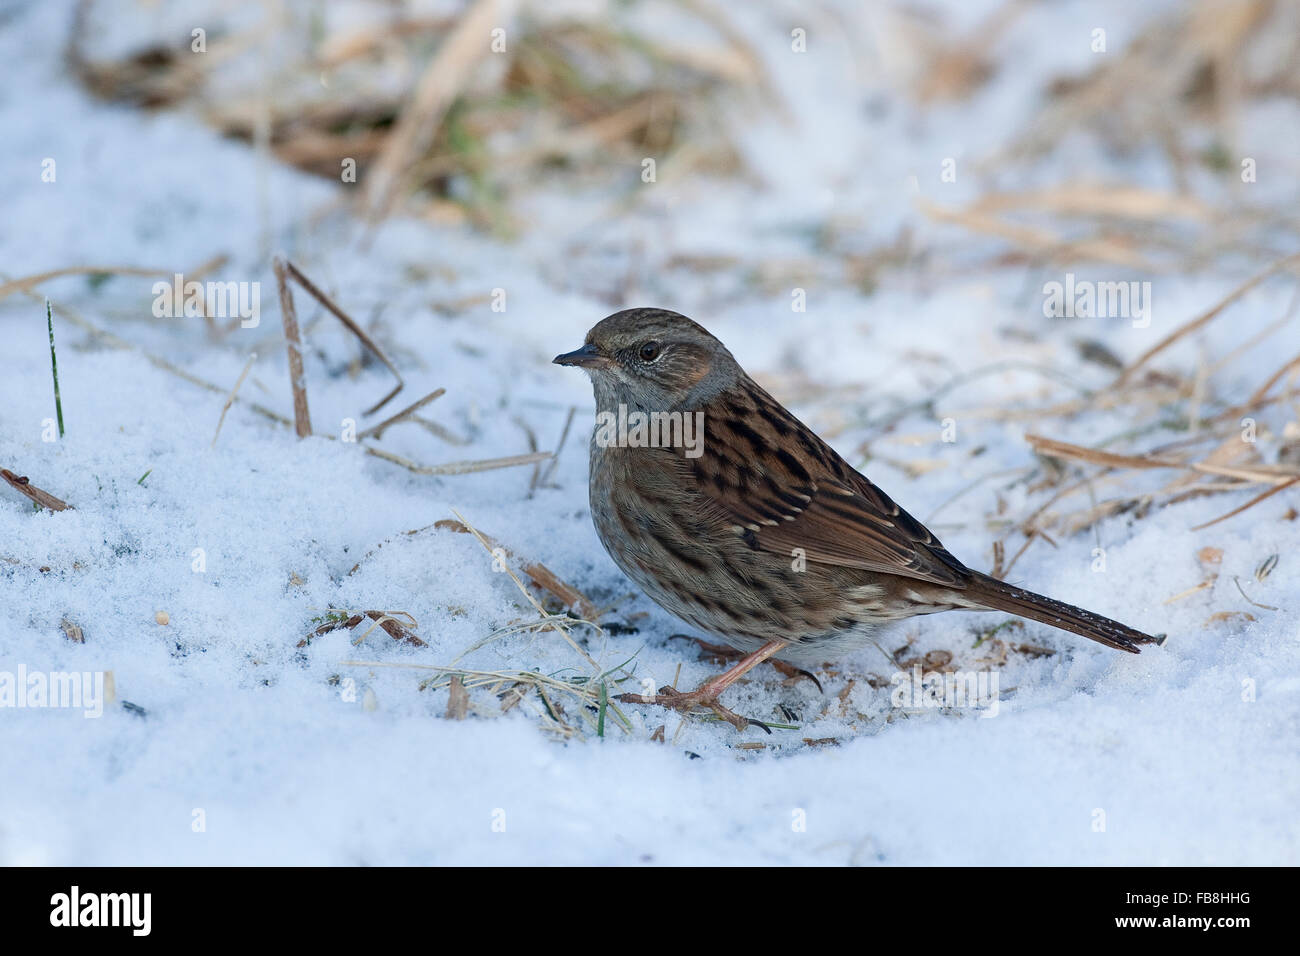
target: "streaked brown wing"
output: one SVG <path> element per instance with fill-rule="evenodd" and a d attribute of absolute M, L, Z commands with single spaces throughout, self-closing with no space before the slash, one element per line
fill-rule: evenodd
<path fill-rule="evenodd" d="M 857 471 L 752 381 L 746 380 L 746 389 L 733 390 L 708 406 L 714 416 L 705 418 L 704 454 L 690 461 L 702 492 L 734 524 L 751 547 L 786 555 L 799 548 L 810 562 L 873 570 L 961 588 L 970 573 L 930 532 Z"/>

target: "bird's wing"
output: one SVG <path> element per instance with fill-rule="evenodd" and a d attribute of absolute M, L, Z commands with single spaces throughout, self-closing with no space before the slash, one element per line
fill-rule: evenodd
<path fill-rule="evenodd" d="M 748 389 L 736 390 L 708 405 L 721 420 L 706 419 L 702 455 L 689 461 L 699 488 L 715 511 L 753 548 L 791 556 L 799 548 L 809 562 L 867 569 L 962 588 L 971 573 L 918 521 L 911 516 L 755 384 L 747 380 Z"/>

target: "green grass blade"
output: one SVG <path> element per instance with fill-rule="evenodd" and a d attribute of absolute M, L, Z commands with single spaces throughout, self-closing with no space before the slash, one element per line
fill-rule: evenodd
<path fill-rule="evenodd" d="M 60 440 L 64 435 L 64 425 L 57 369 L 57 362 L 53 328 L 52 323 L 52 311 L 50 301 L 47 296 L 45 300 L 47 315 L 47 324 L 51 357 L 51 361 L 58 430 Z"/>

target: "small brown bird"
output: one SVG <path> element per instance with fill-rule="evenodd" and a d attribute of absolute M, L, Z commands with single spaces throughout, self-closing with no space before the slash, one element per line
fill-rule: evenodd
<path fill-rule="evenodd" d="M 995 609 L 1054 626 L 1131 653 L 1162 640 L 1091 612 L 1016 587 L 964 566 L 926 529 L 792 415 L 744 372 L 724 345 L 700 325 L 673 311 L 644 308 L 617 312 L 591 328 L 581 349 L 557 356 L 553 363 L 584 368 L 593 380 L 598 423 L 590 449 L 590 505 L 597 533 L 611 557 L 656 603 L 683 620 L 748 654 L 733 667 L 689 694 L 664 686 L 657 696 L 623 695 L 625 700 L 683 709 L 705 706 L 740 728 L 752 722 L 723 708 L 717 698 L 734 681 L 768 657 L 792 661 L 822 661 L 866 643 L 879 626 L 916 615 L 955 609 Z"/>

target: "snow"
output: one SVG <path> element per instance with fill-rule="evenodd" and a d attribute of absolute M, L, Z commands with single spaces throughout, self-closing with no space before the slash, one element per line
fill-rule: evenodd
<path fill-rule="evenodd" d="M 426 527 L 456 513 L 607 605 L 632 589 L 598 544 L 587 510 L 586 447 L 593 407 L 585 375 L 548 364 L 611 310 L 603 294 L 629 280 L 629 303 L 674 307 L 703 321 L 761 381 L 853 387 L 848 404 L 791 402 L 853 462 L 870 423 L 964 372 L 1003 358 L 1042 364 L 1098 389 L 1110 375 L 1074 359 L 1073 338 L 1095 337 L 1126 361 L 1226 294 L 1250 272 L 1155 276 L 1152 327 L 1117 320 L 1045 321 L 1038 289 L 1055 275 L 971 268 L 973 239 L 916 211 L 916 195 L 954 206 L 980 195 L 974 177 L 940 183 L 941 159 L 989 154 L 1032 114 L 1045 76 L 1086 67 L 1087 31 L 1105 21 L 1115 50 L 1141 21 L 1131 3 L 1055 4 L 1026 11 L 1006 40 L 1015 62 L 970 103 L 917 115 L 890 91 L 890 72 L 836 25 L 873 28 L 848 2 L 810 34 L 810 54 L 788 53 L 798 5 L 728 11 L 765 59 L 792 118 L 787 123 L 750 109 L 728 118 L 759 183 L 663 178 L 631 209 L 601 182 L 581 194 L 547 183 L 520 200 L 521 235 L 513 244 L 397 216 L 360 247 L 360 225 L 336 206 L 341 187 L 259 159 L 184 111 L 150 114 L 93 100 L 66 74 L 61 55 L 72 7 L 53 2 L 6 10 L 1 30 L 0 281 L 72 265 L 156 267 L 160 279 L 226 254 L 215 279 L 261 281 L 262 322 L 212 345 L 200 321 L 150 315 L 152 277 L 58 278 L 38 287 L 58 306 L 220 387 L 208 392 L 55 316 L 65 438 L 41 440 L 53 407 L 44 306 L 20 292 L 0 301 L 5 400 L 0 405 L 0 463 L 76 507 L 53 515 L 0 486 L 0 671 L 112 671 L 116 699 L 97 720 L 72 709 L 0 707 L 0 864 L 1106 864 L 1293 864 L 1300 861 L 1300 615 L 1295 523 L 1279 519 L 1293 492 L 1199 532 L 1189 530 L 1246 501 L 1249 493 L 1202 497 L 1027 550 L 1013 576 L 1026 586 L 1171 636 L 1167 646 L 1130 657 L 1033 624 L 1013 638 L 1056 650 L 1051 657 L 1008 656 L 996 718 L 960 711 L 899 713 L 865 678 L 898 670 L 871 646 L 819 673 L 826 692 L 763 669 L 725 699 L 736 711 L 780 722 L 785 705 L 800 728 L 764 734 L 624 704 L 634 727 L 560 740 L 542 730 L 537 695 L 503 715 L 494 696 L 472 690 L 470 719 L 446 720 L 447 690 L 420 691 L 421 665 L 445 665 L 498 629 L 536 614 L 472 536 Z M 224 399 L 253 350 L 260 355 L 240 395 L 292 417 L 275 284 L 258 237 L 264 225 L 284 252 L 385 343 L 408 385 L 383 416 L 439 386 L 447 393 L 424 412 L 468 443 L 454 446 L 409 423 L 392 429 L 382 447 L 425 464 L 526 453 L 525 423 L 544 451 L 555 446 L 571 405 L 579 409 L 550 486 L 530 492 L 531 466 L 446 477 L 421 476 L 321 436 L 305 440 L 236 403 L 210 448 Z M 1042 503 L 996 477 L 953 499 L 979 478 L 1032 463 L 1025 431 L 1087 445 L 1126 428 L 1124 408 L 1079 419 L 1062 435 L 1050 423 L 961 416 L 1036 388 L 1062 398 L 1060 382 L 1023 369 L 974 379 L 922 414 L 873 444 L 868 474 L 917 517 L 929 520 L 959 558 L 987 570 L 996 533 L 984 522 L 999 488 L 1015 516 Z M 634 658 L 636 677 L 690 688 L 718 671 L 673 635 L 685 627 L 637 593 L 606 616 L 632 633 L 571 632 L 604 669 Z M 298 290 L 315 430 L 335 436 L 391 386 L 378 364 L 349 377 L 355 343 Z M 1293 289 L 1268 282 L 1159 361 L 1187 375 L 1201 354 L 1221 358 L 1286 312 Z M 829 219 L 864 250 L 891 241 L 906 224 L 927 262 L 880 278 L 872 295 L 818 257 L 812 233 Z M 473 669 L 590 673 L 587 663 L 553 630 L 496 637 L 459 661 Z M 983 668 L 974 635 L 1001 618 L 943 613 L 893 628 L 882 646 L 952 651 L 963 668 Z M 296 647 L 327 608 L 402 610 L 416 620 L 424 648 L 339 629 Z M 1263 157 L 1295 155 L 1296 111 L 1275 105 L 1242 124 Z M 684 253 L 786 263 L 801 278 L 758 283 L 745 269 L 699 274 L 670 265 Z M 1286 357 L 1266 343 L 1223 370 L 1224 395 L 1241 401 Z M 450 318 L 436 306 L 499 288 L 509 296 L 503 314 L 483 303 Z M 1212 587 L 1165 605 L 1206 576 L 1196 552 L 1220 547 L 1224 563 Z M 150 4 L 127 5 L 112 42 L 150 30 Z M 897 462 L 946 456 L 951 464 L 912 479 Z M 1086 164 L 1063 150 L 1059 175 L 1104 171 Z M 971 4 L 946 3 L 965 30 L 980 21 Z M 958 442 L 938 441 L 946 411 L 958 414 Z M 807 288 L 807 313 L 789 311 L 793 286 Z M 64 638 L 64 618 L 85 628 L 84 645 Z M 1219 611 L 1249 611 L 1256 620 L 1207 621 Z M 1263 583 L 1253 573 L 1273 553 L 1281 560 Z M 56 182 L 39 179 L 45 157 L 57 160 Z M 1128 488 L 1168 479 L 1128 472 Z M 1137 157 L 1131 179 L 1159 177 Z"/>

